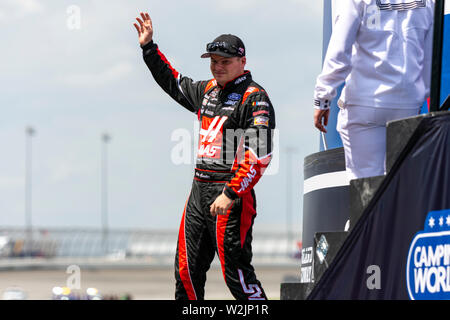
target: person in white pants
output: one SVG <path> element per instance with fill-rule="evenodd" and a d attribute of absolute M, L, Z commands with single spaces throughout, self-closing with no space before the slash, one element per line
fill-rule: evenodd
<path fill-rule="evenodd" d="M 332 33 L 321 73 L 317 78 L 314 94 L 314 124 L 321 131 L 325 132 L 328 121 L 330 103 L 336 96 L 337 89 L 345 82 L 338 104 L 339 110 L 337 128 L 342 140 L 345 152 L 346 168 L 350 179 L 381 175 L 385 174 L 386 125 L 388 121 L 404 118 L 418 114 L 430 91 L 434 11 L 435 0 L 339 0 Z"/>

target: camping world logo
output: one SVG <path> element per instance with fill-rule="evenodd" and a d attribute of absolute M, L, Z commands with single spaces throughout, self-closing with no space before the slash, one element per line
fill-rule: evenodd
<path fill-rule="evenodd" d="M 408 255 L 406 277 L 409 296 L 411 300 L 446 300 L 450 299 L 450 208 L 449 210 L 433 211 L 428 213 L 424 226 L 424 230 L 417 233 L 411 243 Z"/>

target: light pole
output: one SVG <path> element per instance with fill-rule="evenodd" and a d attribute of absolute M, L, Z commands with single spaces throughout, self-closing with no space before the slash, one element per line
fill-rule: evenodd
<path fill-rule="evenodd" d="M 107 132 L 102 135 L 102 166 L 101 189 L 101 213 L 102 235 L 102 243 L 103 249 L 105 256 L 108 252 L 108 177 L 107 146 L 108 142 L 111 140 L 111 136 Z"/>
<path fill-rule="evenodd" d="M 298 149 L 294 147 L 289 146 L 285 148 L 286 154 L 286 195 L 286 225 L 287 239 L 288 237 L 287 244 L 287 253 L 289 256 L 293 239 L 293 234 L 292 227 L 293 229 L 292 216 L 292 179 L 293 175 L 292 168 L 292 158 L 293 154 L 297 153 Z"/>
<path fill-rule="evenodd" d="M 25 218 L 26 240 L 26 245 L 24 246 L 24 250 L 26 254 L 31 253 L 32 249 L 32 138 L 36 133 L 35 129 L 28 125 L 25 129 L 26 138 L 25 163 Z"/>

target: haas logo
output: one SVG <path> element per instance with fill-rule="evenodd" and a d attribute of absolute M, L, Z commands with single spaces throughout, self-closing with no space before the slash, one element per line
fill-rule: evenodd
<path fill-rule="evenodd" d="M 239 191 L 240 192 L 244 191 L 250 184 L 253 180 L 257 173 L 257 171 L 255 170 L 253 165 L 251 165 L 249 172 L 248 172 L 246 177 L 244 177 L 241 183 L 241 187 Z"/>
<path fill-rule="evenodd" d="M 221 117 L 217 116 L 212 118 L 203 117 L 200 132 L 200 137 L 199 146 L 198 157 L 220 158 L 220 151 L 222 147 L 223 126 L 224 122 L 229 118 L 225 116 Z"/>

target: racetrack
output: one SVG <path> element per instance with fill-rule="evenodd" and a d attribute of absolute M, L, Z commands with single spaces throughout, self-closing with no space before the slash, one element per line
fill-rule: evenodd
<path fill-rule="evenodd" d="M 84 294 L 85 290 L 90 287 L 96 288 L 104 295 L 115 295 L 119 297 L 127 293 L 131 294 L 132 299 L 141 300 L 170 300 L 174 298 L 174 284 L 173 267 L 161 266 L 151 266 L 144 268 L 114 268 L 110 269 L 94 268 L 81 268 L 79 281 L 80 289 L 74 291 Z M 52 288 L 56 286 L 65 287 L 71 274 L 66 273 L 65 269 L 45 270 L 41 269 L 33 270 L 0 270 L 0 290 L 2 294 L 6 288 L 13 286 L 21 287 L 26 293 L 29 300 L 47 300 L 52 298 Z M 299 266 L 286 265 L 284 266 L 255 266 L 258 279 L 260 280 L 269 299 L 280 299 L 280 283 L 299 275 Z M 205 299 L 214 300 L 220 300 L 233 299 L 224 282 L 221 271 L 217 265 L 213 265 L 207 275 Z"/>

